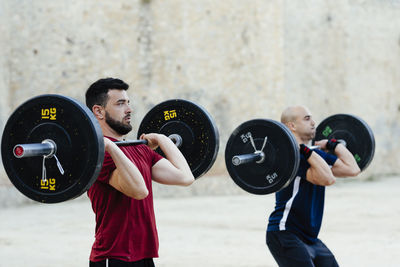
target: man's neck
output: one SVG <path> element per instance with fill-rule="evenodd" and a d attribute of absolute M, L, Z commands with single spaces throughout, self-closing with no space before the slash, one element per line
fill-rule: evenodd
<path fill-rule="evenodd" d="M 124 136 L 118 133 L 107 125 L 101 124 L 102 131 L 104 136 L 106 136 L 111 137 L 120 141 L 124 139 Z"/>
<path fill-rule="evenodd" d="M 295 136 L 296 140 L 300 146 L 300 144 L 303 144 L 309 146 L 311 146 L 312 140 L 304 139 L 301 138 L 297 136 Z"/>

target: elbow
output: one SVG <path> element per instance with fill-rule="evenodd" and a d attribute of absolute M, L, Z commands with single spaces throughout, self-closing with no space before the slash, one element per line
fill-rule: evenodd
<path fill-rule="evenodd" d="M 131 194 L 127 195 L 130 197 L 136 200 L 142 200 L 146 198 L 149 194 L 149 192 L 147 188 L 143 188 L 141 189 L 136 191 L 131 193 Z"/>
<path fill-rule="evenodd" d="M 136 197 L 133 197 L 137 200 L 141 200 L 145 199 L 148 195 L 149 193 L 147 189 L 146 188 L 146 192 L 141 192 L 141 193 L 136 195 Z"/>
<path fill-rule="evenodd" d="M 187 187 L 191 185 L 195 180 L 195 179 L 192 173 L 191 172 L 186 174 L 182 177 L 180 185 L 183 186 Z"/>
<path fill-rule="evenodd" d="M 186 182 L 184 186 L 188 186 L 192 185 L 195 180 L 194 178 L 192 179 L 191 179 L 187 182 Z"/>
<path fill-rule="evenodd" d="M 330 186 L 334 184 L 335 184 L 336 180 L 336 178 L 334 177 L 330 177 L 332 178 L 328 180 L 326 186 Z"/>
<path fill-rule="evenodd" d="M 191 177 L 184 179 L 182 183 L 182 186 L 188 187 L 189 186 L 195 181 L 195 179 L 192 174 Z"/>
<path fill-rule="evenodd" d="M 336 180 L 336 179 L 333 175 L 324 180 L 323 184 L 320 185 L 326 186 L 330 186 L 334 184 L 335 184 Z"/>
<path fill-rule="evenodd" d="M 360 174 L 361 172 L 361 170 L 358 165 L 350 171 L 349 176 L 354 177 Z"/>

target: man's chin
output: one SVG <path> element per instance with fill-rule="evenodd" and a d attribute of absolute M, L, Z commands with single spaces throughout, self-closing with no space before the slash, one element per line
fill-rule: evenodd
<path fill-rule="evenodd" d="M 132 128 L 129 129 L 127 128 L 123 129 L 119 129 L 117 132 L 122 135 L 125 135 L 129 133 L 130 131 L 131 133 Z"/>

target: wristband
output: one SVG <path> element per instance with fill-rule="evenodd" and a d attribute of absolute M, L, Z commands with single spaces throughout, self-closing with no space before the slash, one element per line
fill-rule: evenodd
<path fill-rule="evenodd" d="M 313 151 L 313 150 L 310 149 L 310 148 L 303 144 L 300 144 L 300 154 L 302 154 L 305 158 L 307 161 L 308 159 L 311 155 Z"/>
<path fill-rule="evenodd" d="M 332 152 L 334 152 L 334 151 L 336 147 L 339 143 L 337 140 L 338 139 L 330 139 L 326 144 L 326 149 Z"/>

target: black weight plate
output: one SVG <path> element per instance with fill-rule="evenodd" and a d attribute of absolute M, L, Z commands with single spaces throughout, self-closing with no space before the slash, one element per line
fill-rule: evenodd
<path fill-rule="evenodd" d="M 255 119 L 243 123 L 234 130 L 227 143 L 225 151 L 225 161 L 227 169 L 234 182 L 240 187 L 249 193 L 258 194 L 267 194 L 279 191 L 288 185 L 294 178 L 298 169 L 300 157 L 296 140 L 290 131 L 282 124 L 273 120 L 261 119 Z M 261 149 L 265 137 L 268 137 L 266 145 L 263 151 L 265 154 L 265 160 L 261 163 L 252 162 L 236 166 L 232 164 L 232 158 L 237 155 L 254 153 L 254 149 L 251 144 L 249 136 L 251 135 L 258 151 Z"/>
<path fill-rule="evenodd" d="M 181 135 L 183 143 L 179 148 L 187 161 L 195 178 L 199 177 L 206 173 L 213 165 L 217 156 L 219 145 L 219 134 L 214 120 L 206 110 L 200 106 L 187 100 L 177 99 L 172 99 L 161 103 L 152 108 L 145 116 L 139 127 L 138 134 L 138 139 L 142 133 L 159 133 L 167 135 L 176 134 Z M 164 156 L 161 150 L 157 149 L 158 153 Z"/>
<path fill-rule="evenodd" d="M 361 170 L 363 170 L 368 167 L 373 158 L 375 150 L 375 141 L 373 133 L 367 123 L 357 116 L 346 114 L 337 114 L 329 117 L 322 121 L 317 127 L 316 132 L 315 140 L 329 139 L 333 138 L 338 139 L 344 139 L 346 142 L 346 146 L 348 149 L 354 156 Z"/>
<path fill-rule="evenodd" d="M 104 158 L 104 145 L 102 132 L 97 120 L 88 108 L 72 98 L 58 95 L 42 95 L 30 99 L 18 107 L 8 119 L 2 137 L 1 149 L 3 164 L 9 178 L 16 188 L 26 196 L 36 201 L 44 203 L 57 203 L 78 197 L 88 189 L 95 181 L 101 169 Z M 60 173 L 54 157 L 46 159 L 47 182 L 42 182 L 42 167 L 43 157 L 15 158 L 13 154 L 13 148 L 16 144 L 39 143 L 46 139 L 51 139 L 56 143 L 57 147 L 56 155 L 65 171 L 64 176 Z"/>

